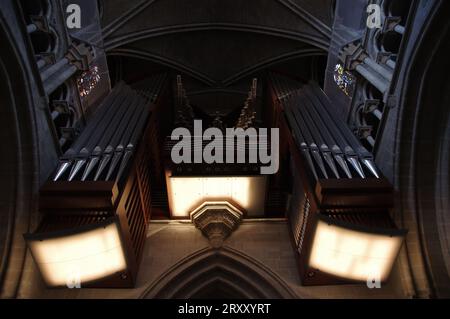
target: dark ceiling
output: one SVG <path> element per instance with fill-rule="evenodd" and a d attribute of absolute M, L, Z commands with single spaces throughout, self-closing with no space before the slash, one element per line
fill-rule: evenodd
<path fill-rule="evenodd" d="M 331 35 L 333 0 L 160 0 L 99 0 L 106 48 L 113 80 L 123 79 L 130 83 L 140 80 L 153 73 L 169 70 L 183 75 L 192 101 L 196 101 L 204 106 L 209 103 L 219 103 L 218 108 L 231 106 L 245 94 L 249 86 L 249 79 L 267 70 L 280 70 L 306 80 L 318 77 L 314 72 L 323 73 L 323 67 Z M 221 98 L 217 100 L 217 93 L 221 93 Z M 213 102 L 208 96 L 215 97 Z"/>

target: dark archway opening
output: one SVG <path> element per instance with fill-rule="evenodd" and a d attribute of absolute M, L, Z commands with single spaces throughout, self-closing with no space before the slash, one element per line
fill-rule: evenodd
<path fill-rule="evenodd" d="M 244 299 L 247 297 L 233 287 L 226 283 L 219 280 L 211 282 L 208 286 L 203 288 L 193 295 L 192 294 L 192 299 Z"/>
<path fill-rule="evenodd" d="M 145 290 L 141 297 L 146 298 L 175 299 L 194 299 L 198 298 L 217 299 L 288 299 L 299 298 L 284 281 L 269 269 L 255 260 L 229 247 L 223 247 L 217 250 L 210 248 L 203 249 L 181 260 L 170 269 L 164 273 Z"/>

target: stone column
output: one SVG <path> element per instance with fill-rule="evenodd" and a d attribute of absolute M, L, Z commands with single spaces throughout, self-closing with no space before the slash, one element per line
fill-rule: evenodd
<path fill-rule="evenodd" d="M 360 43 L 350 43 L 342 48 L 339 57 L 344 64 L 345 69 L 352 71 L 353 69 L 357 72 L 380 91 L 384 95 L 386 95 L 389 89 L 393 74 L 392 70 L 385 67 L 374 60 L 365 52 Z"/>
<path fill-rule="evenodd" d="M 45 92 L 49 95 L 78 71 L 85 71 L 89 70 L 89 66 L 94 58 L 93 48 L 83 43 L 77 45 L 73 44 L 64 58 L 60 60 L 53 65 L 45 69 L 41 74 L 41 78 L 44 84 Z"/>

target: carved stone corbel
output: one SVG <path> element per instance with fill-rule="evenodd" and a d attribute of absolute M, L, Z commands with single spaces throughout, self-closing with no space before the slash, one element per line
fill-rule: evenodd
<path fill-rule="evenodd" d="M 232 204 L 226 201 L 207 201 L 191 212 L 190 216 L 193 223 L 197 228 L 201 230 L 204 236 L 208 238 L 212 247 L 217 248 L 222 247 L 224 240 L 231 235 L 232 232 L 237 229 L 243 217 L 243 212 Z"/>

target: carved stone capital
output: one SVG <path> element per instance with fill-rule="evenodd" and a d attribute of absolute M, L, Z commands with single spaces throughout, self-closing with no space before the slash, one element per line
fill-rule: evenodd
<path fill-rule="evenodd" d="M 358 40 L 353 42 L 349 43 L 343 47 L 341 49 L 339 53 L 339 58 L 343 64 L 345 69 L 351 71 L 355 70 L 356 66 L 363 63 L 364 59 L 368 57 L 368 56 L 361 44 L 360 40 Z"/>
<path fill-rule="evenodd" d="M 224 240 L 238 227 L 243 217 L 243 212 L 233 205 L 226 201 L 205 202 L 191 212 L 190 216 L 192 221 L 197 228 L 201 230 L 204 235 L 209 239 L 211 245 L 215 248 L 220 248 L 223 244 Z"/>
<path fill-rule="evenodd" d="M 91 63 L 94 59 L 94 49 L 90 46 L 84 43 L 76 44 L 74 43 L 71 47 L 65 57 L 70 61 L 70 63 L 76 66 L 78 70 L 83 71 L 88 71 Z"/>

